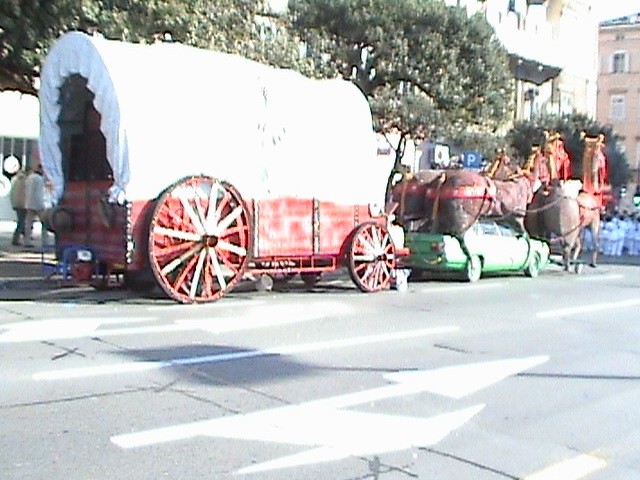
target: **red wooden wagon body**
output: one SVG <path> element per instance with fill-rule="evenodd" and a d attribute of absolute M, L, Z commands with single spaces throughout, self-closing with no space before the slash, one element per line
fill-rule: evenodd
<path fill-rule="evenodd" d="M 48 214 L 50 227 L 55 231 L 59 250 L 90 251 L 91 267 L 106 275 L 122 273 L 129 287 L 144 288 L 159 285 L 169 296 L 183 303 L 215 301 L 248 274 L 301 274 L 306 282 L 315 283 L 321 273 L 347 267 L 356 285 L 363 291 L 377 291 L 389 287 L 395 266 L 396 252 L 386 217 L 377 206 L 383 203 L 387 169 L 377 158 L 369 108 L 359 89 L 347 82 L 335 80 L 317 81 L 233 56 L 177 45 L 136 45 L 73 33 L 62 36 L 49 52 L 42 71 L 40 148 L 44 172 L 53 185 L 56 207 Z M 191 91 L 193 78 L 184 75 L 197 75 L 200 92 Z"/>

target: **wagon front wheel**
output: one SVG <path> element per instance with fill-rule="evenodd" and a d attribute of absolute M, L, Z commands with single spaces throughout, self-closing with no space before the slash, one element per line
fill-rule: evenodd
<path fill-rule="evenodd" d="M 396 256 L 395 247 L 388 230 L 378 223 L 371 222 L 360 225 L 353 233 L 347 254 L 349 272 L 352 280 L 362 292 L 373 292 L 385 289 L 390 286 L 393 272 L 396 267 Z"/>
<path fill-rule="evenodd" d="M 242 198 L 233 186 L 206 176 L 194 176 L 181 180 L 167 189 L 160 197 L 154 209 L 149 228 L 149 257 L 151 268 L 158 283 L 169 296 L 182 303 L 209 302 L 216 300 L 240 281 L 247 267 L 251 241 L 249 212 Z"/>

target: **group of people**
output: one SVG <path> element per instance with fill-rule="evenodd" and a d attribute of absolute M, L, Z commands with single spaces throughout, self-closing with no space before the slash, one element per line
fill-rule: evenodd
<path fill-rule="evenodd" d="M 640 255 L 640 214 L 634 215 L 627 213 L 606 216 L 602 220 L 598 241 L 598 249 L 601 254 L 611 256 L 618 256 L 627 255 L 636 256 Z M 590 232 L 587 228 L 584 233 L 583 242 L 584 250 L 591 251 L 595 248 L 595 243 L 592 238 Z"/>
<path fill-rule="evenodd" d="M 27 171 L 20 169 L 14 176 L 11 181 L 10 197 L 11 205 L 16 214 L 16 226 L 12 238 L 12 245 L 16 246 L 21 245 L 28 247 L 33 247 L 34 243 L 33 232 L 33 227 L 36 220 L 41 219 L 43 212 L 47 207 L 45 182 L 41 167 L 37 165 Z"/>

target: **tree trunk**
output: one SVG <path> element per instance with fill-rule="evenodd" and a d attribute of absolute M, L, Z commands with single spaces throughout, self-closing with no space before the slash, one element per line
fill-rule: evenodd
<path fill-rule="evenodd" d="M 399 140 L 397 145 L 394 150 L 395 154 L 394 164 L 387 181 L 385 198 L 388 205 L 391 200 L 393 185 L 394 187 L 394 179 L 397 173 L 403 174 L 406 173 L 401 167 L 401 161 L 404 154 L 405 149 L 406 145 L 406 133 L 402 133 Z"/>

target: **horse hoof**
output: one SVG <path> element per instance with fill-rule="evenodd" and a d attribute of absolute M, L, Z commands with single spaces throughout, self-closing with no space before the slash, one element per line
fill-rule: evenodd
<path fill-rule="evenodd" d="M 597 264 L 595 263 L 590 263 L 590 265 L 589 263 L 590 267 L 595 268 L 597 267 Z"/>

